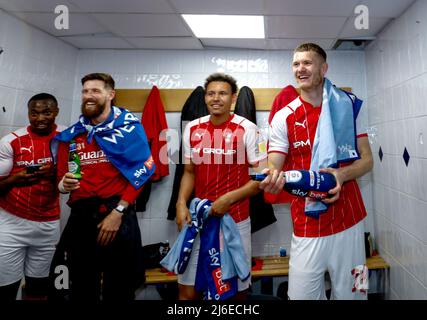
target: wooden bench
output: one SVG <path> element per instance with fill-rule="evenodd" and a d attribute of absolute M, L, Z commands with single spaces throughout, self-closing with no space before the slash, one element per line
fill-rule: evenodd
<path fill-rule="evenodd" d="M 263 277 L 272 277 L 287 276 L 289 271 L 289 257 L 269 256 L 262 257 L 255 257 L 263 261 L 261 270 L 252 270 L 252 278 L 255 279 Z M 161 269 L 162 268 L 155 268 L 146 270 L 146 284 L 152 284 L 171 283 L 177 281 L 177 276 Z M 367 258 L 366 264 L 369 270 L 386 270 L 386 271 L 390 268 L 389 264 L 384 261 L 379 255 Z"/>

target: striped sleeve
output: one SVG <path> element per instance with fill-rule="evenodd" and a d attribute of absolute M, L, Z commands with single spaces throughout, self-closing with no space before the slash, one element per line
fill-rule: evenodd
<path fill-rule="evenodd" d="M 288 130 L 286 120 L 291 111 L 289 108 L 285 107 L 276 113 L 270 125 L 269 130 L 268 153 L 277 152 L 287 154 L 289 147 Z"/>
<path fill-rule="evenodd" d="M 185 127 L 185 128 L 182 139 L 184 154 L 185 158 L 184 161 L 191 158 L 191 154 L 190 137 L 190 133 L 192 124 L 190 121 Z"/>
<path fill-rule="evenodd" d="M 13 149 L 10 143 L 12 137 L 13 137 L 10 133 L 0 140 L 0 176 L 3 177 L 8 176 L 12 170 L 13 166 Z"/>
<path fill-rule="evenodd" d="M 367 136 L 368 125 L 367 116 L 367 109 L 363 104 L 356 119 L 356 132 L 357 138 L 365 136 Z"/>
<path fill-rule="evenodd" d="M 267 143 L 259 129 L 255 124 L 251 123 L 252 125 L 248 127 L 245 131 L 245 141 L 247 157 L 250 164 L 253 165 L 257 163 L 262 160 L 267 158 Z"/>

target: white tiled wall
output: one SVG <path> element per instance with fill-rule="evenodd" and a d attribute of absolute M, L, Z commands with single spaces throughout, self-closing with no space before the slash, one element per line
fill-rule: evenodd
<path fill-rule="evenodd" d="M 65 125 L 70 125 L 71 113 L 73 104 L 72 100 L 74 89 L 75 76 L 78 50 L 34 28 L 7 14 L 0 9 L 0 46 L 4 51 L 0 56 L 0 137 L 18 128 L 28 124 L 27 105 L 28 100 L 34 95 L 41 92 L 51 93 L 57 98 L 60 110 L 56 122 Z M 61 198 L 64 216 L 68 217 L 68 207 L 64 205 L 66 199 Z"/>
<path fill-rule="evenodd" d="M 4 51 L 0 56 L 0 137 L 17 127 L 25 126 L 28 122 L 27 109 L 27 100 L 36 93 L 45 92 L 52 93 L 58 100 L 60 107 L 60 112 L 56 122 L 68 125 L 70 122 L 75 77 L 78 50 L 40 31 L 35 29 L 0 10 L 0 46 Z"/>
<path fill-rule="evenodd" d="M 419 0 L 382 32 L 366 51 L 366 62 L 370 124 L 372 128 L 372 137 L 375 163 L 373 173 L 373 211 L 378 245 L 380 252 L 391 265 L 391 287 L 390 297 L 394 299 L 427 299 L 427 184 L 427 111 L 425 104 L 427 97 L 427 1 Z M 408 166 L 404 164 L 403 155 L 405 146 L 409 152 L 410 158 Z M 384 155 L 381 163 L 378 154 L 380 146 Z"/>
<path fill-rule="evenodd" d="M 116 81 L 117 88 L 151 88 L 154 84 L 161 88 L 194 88 L 199 85 L 203 85 L 204 79 L 211 73 L 219 71 L 229 73 L 237 79 L 239 87 L 246 85 L 253 88 L 274 87 L 282 87 L 294 82 L 290 67 L 292 51 L 224 50 L 190 51 L 182 50 L 133 50 L 129 51 L 111 50 L 81 50 L 79 54 L 76 80 L 75 101 L 78 101 L 80 94 L 80 78 L 89 72 L 110 72 Z M 148 244 L 168 239 L 172 243 L 177 235 L 175 223 L 166 219 L 173 179 L 173 166 L 171 166 L 171 175 L 153 187 L 147 211 L 139 214 L 143 243 Z M 336 85 L 352 87 L 354 92 L 363 99 L 367 97 L 365 82 L 364 53 L 351 51 L 328 51 L 329 77 Z M 275 205 L 275 211 L 278 222 L 253 234 L 252 242 L 254 255 L 267 255 L 278 254 L 280 246 L 284 246 L 289 252 L 292 227 L 288 205 Z M 360 179 L 361 189 L 366 202 L 367 209 L 371 212 L 372 204 L 370 176 Z M 180 113 L 167 113 L 168 126 L 172 128 L 179 128 Z M 268 112 L 257 112 L 259 127 L 267 127 Z M 372 218 L 367 218 L 366 225 L 368 231 L 374 232 Z M 78 102 L 73 107 L 73 119 L 77 117 L 80 111 Z"/>

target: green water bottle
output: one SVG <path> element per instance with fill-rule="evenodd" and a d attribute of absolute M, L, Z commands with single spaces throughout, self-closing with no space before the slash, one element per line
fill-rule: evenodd
<path fill-rule="evenodd" d="M 70 140 L 70 146 L 68 160 L 68 171 L 74 174 L 75 179 L 81 179 L 82 175 L 81 176 L 80 160 L 79 156 L 77 152 L 76 144 L 74 140 Z"/>

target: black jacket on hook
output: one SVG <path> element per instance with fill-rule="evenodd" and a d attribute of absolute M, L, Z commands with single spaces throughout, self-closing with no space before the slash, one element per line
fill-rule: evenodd
<path fill-rule="evenodd" d="M 186 123 L 195 119 L 205 116 L 209 114 L 204 98 L 205 92 L 202 86 L 198 86 L 190 95 L 187 99 L 182 109 L 181 114 L 181 134 L 183 133 L 184 127 Z M 182 152 L 183 154 L 182 143 L 180 143 L 179 157 L 178 161 L 176 165 L 176 169 L 174 178 L 173 187 L 172 193 L 168 209 L 168 213 L 167 220 L 174 220 L 176 216 L 176 203 L 178 198 L 179 190 L 181 179 L 183 175 L 184 170 L 184 166 L 182 163 Z M 176 159 L 173 156 L 172 159 Z M 193 197 L 190 197 L 191 200 Z"/>
<path fill-rule="evenodd" d="M 264 193 L 263 191 L 250 198 L 250 208 L 251 228 L 251 232 L 253 233 L 277 221 L 277 220 L 274 214 L 274 210 L 271 204 L 264 202 Z M 234 113 L 244 117 L 256 124 L 256 111 L 254 95 L 252 90 L 249 87 L 245 86 L 240 89 L 235 106 Z"/>

